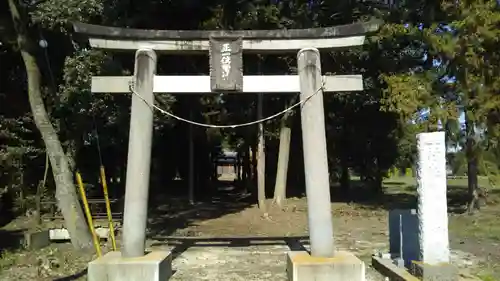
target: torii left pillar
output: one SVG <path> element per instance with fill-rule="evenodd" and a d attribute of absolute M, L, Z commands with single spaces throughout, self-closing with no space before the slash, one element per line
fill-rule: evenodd
<path fill-rule="evenodd" d="M 150 49 L 141 49 L 136 52 L 135 59 L 134 85 L 132 99 L 126 183 L 122 252 L 111 252 L 89 263 L 88 270 L 88 281 L 167 281 L 171 275 L 171 252 L 154 252 L 146 253 L 145 248 L 150 172 L 151 153 L 153 130 L 153 111 L 148 104 L 154 104 L 153 91 L 157 60 L 156 53 Z"/>

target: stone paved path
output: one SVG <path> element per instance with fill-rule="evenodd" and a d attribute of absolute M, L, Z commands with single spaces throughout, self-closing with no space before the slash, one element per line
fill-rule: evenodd
<path fill-rule="evenodd" d="M 240 247 L 192 247 L 188 249 L 175 258 L 173 262 L 174 276 L 169 280 L 174 281 L 217 280 L 222 281 L 262 281 L 266 280 L 279 281 L 286 281 L 286 253 L 290 249 L 285 245 L 271 246 L 258 246 Z M 384 278 L 367 266 L 367 281 L 383 281 Z M 172 249 L 172 247 L 165 246 L 156 248 Z"/>

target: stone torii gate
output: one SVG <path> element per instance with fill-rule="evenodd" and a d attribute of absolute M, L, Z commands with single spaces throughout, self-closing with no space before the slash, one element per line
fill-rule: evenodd
<path fill-rule="evenodd" d="M 303 252 L 288 252 L 288 280 L 365 280 L 365 270 L 363 262 L 350 253 L 335 251 L 331 213 L 323 99 L 323 92 L 363 91 L 362 75 L 322 76 L 319 49 L 342 48 L 363 45 L 366 33 L 378 31 L 381 21 L 374 21 L 323 28 L 280 30 L 201 31 L 197 30 L 143 30 L 101 26 L 78 23 L 73 24 L 75 32 L 88 38 L 91 47 L 121 51 L 135 51 L 135 67 L 134 76 L 102 77 L 92 77 L 92 93 L 130 93 L 133 85 L 125 200 L 122 252 L 112 252 L 90 263 L 88 270 L 88 281 L 122 281 L 131 280 L 152 281 L 167 280 L 171 274 L 171 256 L 169 252 L 159 252 L 145 253 L 145 247 L 153 120 L 153 113 L 150 105 L 154 103 L 154 93 L 188 94 L 193 93 L 300 93 L 304 159 L 311 253 Z M 267 53 L 283 53 L 298 52 L 298 75 L 277 75 L 243 76 L 242 52 Z M 209 52 L 210 76 L 156 76 L 157 53 L 201 53 Z"/>

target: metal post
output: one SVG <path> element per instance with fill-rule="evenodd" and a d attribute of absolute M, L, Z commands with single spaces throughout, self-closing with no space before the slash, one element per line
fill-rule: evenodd
<path fill-rule="evenodd" d="M 329 175 L 327 157 L 324 111 L 320 55 L 318 50 L 314 48 L 307 48 L 299 51 L 297 56 L 298 60 L 298 72 L 300 79 L 301 101 L 308 100 L 301 107 L 301 119 L 305 173 L 306 192 L 308 208 L 308 219 L 311 250 L 311 255 L 318 257 L 332 257 L 334 254 L 334 245 L 330 195 Z"/>
<path fill-rule="evenodd" d="M 140 98 L 133 93 L 132 100 L 128 155 L 127 163 L 126 186 L 124 213 L 123 242 L 123 248 L 122 255 L 127 258 L 144 256 L 145 251 L 145 245 L 148 203 L 149 184 L 150 176 L 150 165 L 152 144 L 153 126 L 153 110 Z M 154 51 L 149 49 L 141 49 L 136 52 L 135 60 L 134 83 L 134 91 L 150 104 L 154 103 L 153 89 L 154 83 L 154 76 L 156 71 L 157 57 Z"/>

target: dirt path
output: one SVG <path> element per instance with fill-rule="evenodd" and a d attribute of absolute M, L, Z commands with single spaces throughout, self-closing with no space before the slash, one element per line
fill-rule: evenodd
<path fill-rule="evenodd" d="M 303 237 L 303 242 L 307 235 L 307 212 L 305 199 L 289 199 L 285 209 L 270 208 L 268 217 L 264 217 L 259 209 L 254 205 L 248 206 L 238 212 L 226 214 L 216 218 L 205 220 L 193 221 L 186 227 L 177 230 L 172 236 L 189 236 L 193 238 L 220 237 L 254 237 L 255 241 L 260 237 Z M 368 208 L 356 204 L 334 203 L 332 207 L 336 248 L 352 252 L 365 261 L 369 266 L 371 254 L 388 251 L 387 211 Z M 463 280 L 475 280 L 470 276 L 476 272 L 478 267 L 483 265 L 484 258 L 471 253 L 467 247 L 473 243 L 458 243 L 454 240 L 452 244 L 452 260 L 460 269 Z M 203 210 L 190 214 L 196 217 L 206 217 Z M 273 253 L 270 258 L 274 255 L 283 257 L 285 249 L 281 249 Z M 188 250 L 199 254 L 201 250 L 195 247 Z M 381 277 L 372 273 L 372 279 L 376 280 Z M 273 271 L 273 262 L 269 262 L 269 270 Z M 214 250 L 210 254 L 218 253 L 222 250 Z M 152 242 L 159 245 L 163 242 Z M 241 253 L 241 249 L 233 254 Z M 253 281 L 252 276 L 246 277 Z M 206 208 L 206 209 L 209 213 L 211 208 Z M 285 262 L 282 257 L 280 262 Z M 192 254 L 187 254 L 189 258 Z"/>
<path fill-rule="evenodd" d="M 257 280 L 286 280 L 285 271 L 286 252 L 307 244 L 307 212 L 305 199 L 288 199 L 286 209 L 270 208 L 267 216 L 263 216 L 260 210 L 254 205 L 241 200 L 228 201 L 223 198 L 209 203 L 201 203 L 195 206 L 182 206 L 181 200 L 171 200 L 163 206 L 158 206 L 151 215 L 149 230 L 150 238 L 147 243 L 149 249 L 168 249 L 174 251 L 175 257 L 173 265 L 176 272 L 171 280 L 175 281 L 194 280 L 248 281 Z M 338 249 L 351 251 L 367 263 L 367 278 L 374 281 L 385 280 L 369 267 L 371 254 L 388 251 L 387 211 L 363 206 L 358 204 L 334 203 L 332 209 L 334 224 L 335 243 Z M 87 263 L 96 257 L 74 254 L 67 245 L 54 245 L 48 248 L 33 252 L 12 253 L 11 258 L 0 258 L 0 280 L 86 280 L 85 275 L 81 275 Z M 469 277 L 478 271 L 478 267 L 490 266 L 499 263 L 500 259 L 491 241 L 479 240 L 451 232 L 452 260 L 460 269 L 462 280 L 474 280 Z M 75 279 L 60 279 L 75 274 Z M 459 223 L 453 217 L 452 224 Z M 284 239 L 285 236 L 297 239 Z"/>

